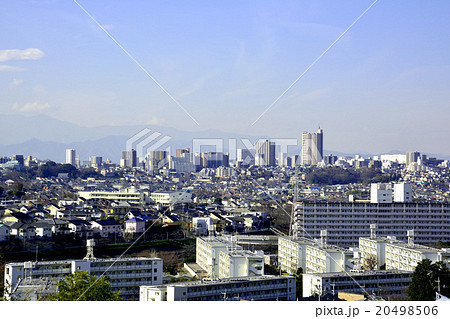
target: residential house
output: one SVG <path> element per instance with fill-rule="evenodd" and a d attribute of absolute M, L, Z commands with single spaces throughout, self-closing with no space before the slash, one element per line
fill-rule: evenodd
<path fill-rule="evenodd" d="M 0 223 L 0 242 L 9 240 L 10 234 L 10 227 L 7 225 Z"/>
<path fill-rule="evenodd" d="M 1 220 L 1 222 L 6 223 L 6 222 L 11 223 L 19 223 L 17 222 L 24 223 L 31 223 L 33 220 L 33 218 L 21 212 L 16 212 L 8 210 L 5 210 L 5 213 Z"/>
<path fill-rule="evenodd" d="M 121 229 L 121 225 L 118 221 L 114 220 L 99 220 L 97 221 L 91 221 L 91 227 L 94 233 L 94 235 L 98 235 L 101 237 L 120 237 L 122 234 Z"/>
<path fill-rule="evenodd" d="M 93 230 L 92 230 L 90 222 L 84 220 L 78 219 L 71 219 L 73 220 L 69 220 L 68 226 L 70 230 L 70 233 L 74 234 L 77 237 L 85 238 L 89 238 L 93 237 Z"/>
<path fill-rule="evenodd" d="M 52 229 L 51 225 L 44 221 L 39 221 L 41 222 L 36 222 L 29 225 L 32 226 L 35 228 L 35 235 L 36 237 L 45 238 L 52 238 Z"/>
<path fill-rule="evenodd" d="M 71 231 L 68 225 L 69 225 L 69 221 L 68 220 L 60 219 L 52 218 L 54 219 L 47 219 L 45 220 L 47 224 L 51 227 L 51 230 L 54 235 L 66 235 L 70 234 Z"/>
<path fill-rule="evenodd" d="M 36 234 L 35 229 L 31 224 L 27 224 L 19 222 L 17 222 L 10 225 L 10 236 L 21 240 L 33 240 L 36 238 Z"/>
<path fill-rule="evenodd" d="M 143 233 L 145 230 L 145 226 L 146 224 L 144 219 L 140 217 L 134 217 L 136 218 L 129 219 L 125 221 L 125 232 L 128 233 Z"/>

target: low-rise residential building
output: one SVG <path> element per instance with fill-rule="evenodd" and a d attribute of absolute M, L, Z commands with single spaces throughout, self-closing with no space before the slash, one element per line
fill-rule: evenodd
<path fill-rule="evenodd" d="M 345 292 L 369 295 L 375 295 L 384 297 L 396 295 L 405 295 L 408 287 L 412 279 L 412 272 L 396 270 L 379 270 L 375 271 L 345 272 L 307 274 L 303 274 L 303 297 L 309 297 L 315 295 L 322 295 L 331 292 Z"/>
<path fill-rule="evenodd" d="M 278 260 L 279 266 L 282 270 L 291 274 L 295 274 L 301 269 L 305 273 L 318 273 L 344 271 L 349 270 L 353 268 L 353 262 L 354 252 L 350 250 L 328 244 L 325 242 L 320 242 L 304 238 L 296 238 L 284 236 L 280 236 L 278 242 Z"/>
<path fill-rule="evenodd" d="M 418 263 L 425 259 L 429 259 L 433 262 L 443 262 L 449 265 L 450 263 L 450 249 L 437 249 L 421 245 L 406 243 L 388 243 L 386 246 L 385 259 L 386 257 L 386 269 L 395 269 L 409 271 L 414 271 L 414 270 Z"/>
<path fill-rule="evenodd" d="M 311 245 L 306 246 L 306 266 L 305 273 L 324 273 L 335 272 L 348 271 L 353 268 L 353 251 L 339 247 L 327 245 L 328 246 Z"/>
<path fill-rule="evenodd" d="M 370 225 L 371 231 L 370 237 L 360 237 L 359 240 L 360 264 L 364 267 L 371 267 L 374 269 L 365 269 L 368 270 L 379 270 L 382 268 L 386 267 L 386 244 L 401 243 L 401 242 L 397 240 L 395 236 L 377 237 L 375 232 L 376 226 L 375 224 Z"/>
<path fill-rule="evenodd" d="M 188 191 L 172 191 L 170 192 L 152 192 L 150 196 L 153 201 L 157 204 L 162 204 L 160 205 L 168 206 L 180 203 L 180 204 L 185 203 L 191 203 L 192 201 L 192 193 Z"/>
<path fill-rule="evenodd" d="M 140 217 L 135 217 L 125 221 L 125 233 L 142 233 L 146 230 L 145 229 L 146 224 L 144 219 Z"/>
<path fill-rule="evenodd" d="M 118 221 L 114 220 L 100 220 L 96 221 L 91 221 L 91 227 L 93 231 L 94 235 L 97 235 L 101 237 L 120 237 L 122 234 L 121 224 Z"/>
<path fill-rule="evenodd" d="M 210 217 L 196 217 L 192 218 L 192 229 L 194 233 L 198 236 L 204 236 L 208 235 L 208 230 L 210 229 L 213 224 L 212 218 Z"/>
<path fill-rule="evenodd" d="M 283 276 L 254 276 L 250 277 L 228 278 L 214 280 L 205 280 L 188 282 L 184 282 L 155 286 L 140 286 L 140 301 L 220 301 L 243 300 L 258 300 L 267 301 L 274 300 L 296 301 L 296 282 L 295 277 Z"/>
<path fill-rule="evenodd" d="M 7 225 L 0 223 L 0 241 L 5 241 L 9 240 L 10 236 L 10 227 Z"/>
<path fill-rule="evenodd" d="M 264 255 L 262 254 L 259 255 L 255 253 L 249 251 L 241 250 L 234 250 L 236 251 L 224 252 L 220 252 L 219 257 L 219 278 L 245 277 L 252 276 L 260 276 L 264 275 Z"/>
<path fill-rule="evenodd" d="M 220 254 L 221 252 L 226 253 L 230 251 L 242 250 L 243 248 L 229 241 L 224 237 L 216 237 L 210 236 L 208 237 L 202 237 L 204 238 L 197 237 L 196 242 L 196 263 L 205 270 L 210 278 L 219 278 L 219 266 Z"/>
<path fill-rule="evenodd" d="M 19 262 L 6 264 L 5 269 L 5 300 L 11 300 L 16 290 L 25 278 L 37 279 L 42 278 L 56 278 L 63 279 L 64 277 L 77 271 L 86 271 L 92 275 L 98 277 L 104 274 L 108 276 L 112 289 L 116 291 L 120 291 L 123 299 L 132 300 L 137 300 L 139 297 L 139 286 L 144 285 L 157 285 L 162 283 L 163 265 L 162 259 L 158 258 L 133 257 L 129 258 L 112 259 L 98 258 L 78 260 L 45 261 L 33 262 Z"/>
<path fill-rule="evenodd" d="M 78 196 L 83 198 L 87 200 L 92 199 L 101 199 L 115 201 L 119 202 L 122 201 L 126 201 L 132 203 L 138 204 L 142 204 L 149 203 L 149 194 L 145 191 L 141 191 L 131 187 L 132 188 L 128 188 L 122 189 L 118 191 L 102 191 L 98 190 L 92 191 L 79 191 Z"/>

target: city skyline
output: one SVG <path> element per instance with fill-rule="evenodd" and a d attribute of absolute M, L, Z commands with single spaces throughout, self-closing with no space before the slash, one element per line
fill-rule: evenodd
<path fill-rule="evenodd" d="M 1 4 L 0 22 L 5 32 L 0 54 L 1 89 L 3 98 L 0 104 L 0 115 L 41 115 L 87 127 L 110 125 L 157 125 L 177 128 L 184 131 L 207 131 L 212 129 L 256 136 L 299 137 L 302 131 L 313 131 L 319 124 L 327 130 L 326 148 L 344 152 L 381 153 L 399 149 L 403 151 L 419 150 L 425 153 L 448 154 L 440 142 L 450 137 L 446 107 L 449 95 L 445 84 L 449 81 L 448 35 L 440 30 L 447 30 L 450 4 L 440 1 L 424 2 L 377 2 L 274 106 L 255 123 L 251 125 L 266 108 L 371 5 L 374 1 L 336 3 L 331 1 L 308 2 L 258 3 L 244 2 L 234 5 L 193 3 L 183 4 L 144 3 L 131 1 L 126 4 L 117 3 L 74 1 L 16 1 Z M 196 123 L 124 53 L 105 32 L 109 33 L 127 52 L 141 64 L 200 125 Z M 83 8 L 99 23 L 101 28 L 81 9 Z"/>

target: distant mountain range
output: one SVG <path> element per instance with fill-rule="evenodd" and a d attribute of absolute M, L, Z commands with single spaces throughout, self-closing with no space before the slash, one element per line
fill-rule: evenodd
<path fill-rule="evenodd" d="M 154 125 L 115 126 L 84 127 L 68 122 L 62 121 L 43 115 L 32 116 L 10 115 L 0 115 L 0 156 L 11 156 L 15 154 L 31 155 L 41 160 L 50 159 L 57 162 L 65 162 L 65 150 L 69 148 L 75 149 L 81 161 L 88 160 L 90 156 L 102 156 L 104 161 L 108 158 L 115 163 L 119 163 L 121 156 L 121 151 L 126 149 L 126 143 L 129 138 L 147 127 L 150 131 L 162 133 L 160 137 L 167 136 L 171 138 L 161 149 L 171 146 L 173 154 L 177 148 L 192 147 L 192 140 L 196 138 L 203 139 L 223 139 L 224 152 L 228 152 L 228 139 L 236 139 L 238 148 L 244 147 L 240 139 L 248 139 L 253 143 L 262 138 L 269 138 L 262 136 L 239 135 L 235 133 L 223 132 L 215 130 L 210 130 L 195 132 L 187 132 L 173 128 Z M 353 154 L 324 150 L 324 154 L 331 154 L 340 156 Z M 450 160 L 450 156 L 427 154 L 427 156 Z M 298 154 L 299 149 L 291 146 L 289 155 Z M 400 151 L 391 151 L 384 154 L 394 154 L 405 153 Z M 214 150 L 206 147 L 202 151 Z M 366 154 L 358 154 L 365 157 L 372 155 Z M 301 143 L 299 135 L 299 143 Z"/>

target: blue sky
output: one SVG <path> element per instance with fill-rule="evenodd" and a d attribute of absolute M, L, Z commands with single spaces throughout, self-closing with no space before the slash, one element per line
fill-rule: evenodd
<path fill-rule="evenodd" d="M 252 125 L 261 114 L 320 54 L 324 52 L 373 1 L 97 1 L 77 1 L 141 64 L 200 125 L 198 125 L 99 28 L 73 0 L 0 1 L 1 48 L 0 56 L 0 114 L 43 114 L 85 126 L 142 124 L 170 126 L 189 131 L 214 129 L 245 134 L 292 138 L 299 138 L 302 131 L 314 131 L 319 124 L 325 131 L 324 148 L 346 152 L 378 153 L 396 150 L 450 154 L 449 102 L 450 98 L 450 1 L 378 1 L 268 112 Z"/>

